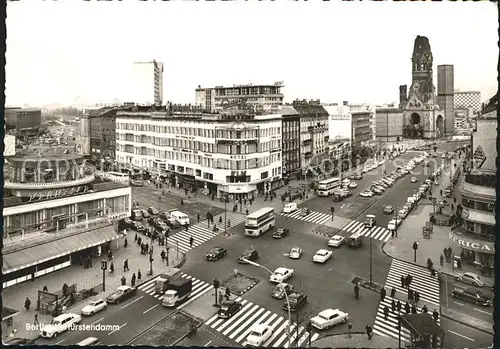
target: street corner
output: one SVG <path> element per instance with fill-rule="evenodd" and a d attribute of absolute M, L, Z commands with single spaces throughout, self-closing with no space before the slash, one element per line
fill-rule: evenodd
<path fill-rule="evenodd" d="M 241 296 L 247 292 L 252 288 L 259 283 L 259 280 L 251 277 L 246 276 L 236 270 L 235 272 L 227 277 L 221 281 L 221 287 L 225 288 L 229 288 L 229 289 L 233 295 Z"/>

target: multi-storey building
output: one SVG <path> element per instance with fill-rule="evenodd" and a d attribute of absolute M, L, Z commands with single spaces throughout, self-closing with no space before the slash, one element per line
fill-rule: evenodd
<path fill-rule="evenodd" d="M 376 127 L 376 140 L 386 143 L 392 143 L 401 141 L 403 137 L 403 110 L 398 108 L 377 108 L 376 111 L 375 118 L 377 126 Z"/>
<path fill-rule="evenodd" d="M 42 155 L 18 155 L 8 158 L 5 168 L 3 207 L 4 232 L 3 237 L 3 287 L 7 287 L 57 270 L 80 262 L 81 256 L 102 255 L 105 245 L 121 236 L 113 223 L 122 218 L 129 217 L 131 212 L 131 187 L 125 184 L 110 182 L 97 178 L 93 170 L 87 168 L 82 155 L 69 155 L 63 156 L 52 153 L 46 153 Z"/>
<path fill-rule="evenodd" d="M 283 96 L 281 89 L 284 87 L 283 82 L 275 82 L 274 84 L 264 85 L 235 85 L 231 87 L 218 86 L 211 88 L 202 88 L 200 85 L 196 90 L 196 105 L 210 111 L 219 111 L 237 104 L 243 103 L 252 106 L 257 110 L 262 110 L 266 113 L 277 110 L 278 106 L 283 104 Z"/>
<path fill-rule="evenodd" d="M 445 117 L 444 118 L 444 132 L 447 136 L 454 134 L 454 65 L 437 65 L 437 102 L 441 109 L 444 110 Z"/>
<path fill-rule="evenodd" d="M 373 136 L 372 119 L 374 119 L 374 112 L 370 110 L 365 111 L 351 111 L 352 119 L 352 133 L 353 137 L 352 144 L 353 148 L 359 148 L 373 144 Z"/>
<path fill-rule="evenodd" d="M 282 162 L 283 176 L 286 177 L 295 174 L 300 176 L 301 162 L 301 145 L 300 138 L 301 134 L 300 129 L 300 114 L 291 106 L 288 105 L 281 107 L 279 112 L 282 116 Z"/>
<path fill-rule="evenodd" d="M 139 105 L 155 105 L 160 106 L 163 102 L 163 72 L 164 70 L 163 63 L 153 60 L 154 61 L 142 62 L 133 62 L 133 81 L 132 101 Z"/>
<path fill-rule="evenodd" d="M 481 118 L 477 120 L 477 129 L 472 135 L 472 148 L 469 154 L 468 164 L 464 166 L 466 170 L 465 175 L 459 186 L 459 191 L 461 195 L 463 208 L 462 212 L 463 224 L 459 227 L 450 231 L 450 239 L 457 244 L 465 263 L 477 266 L 488 266 L 493 269 L 495 254 L 496 224 L 495 215 L 496 191 L 496 159 L 497 155 L 496 142 L 496 121 L 496 106 L 491 113 L 485 112 Z"/>
<path fill-rule="evenodd" d="M 281 114 L 253 115 L 236 111 L 225 114 L 204 112 L 200 109 L 181 106 L 170 106 L 165 112 L 146 112 L 118 111 L 117 116 L 117 136 L 116 159 L 119 164 L 137 166 L 155 172 L 158 176 L 165 173 L 169 184 L 193 190 L 203 188 L 208 193 L 218 196 L 225 193 L 238 197 L 255 195 L 258 191 L 263 192 L 274 189 L 282 185 L 282 126 Z"/>
<path fill-rule="evenodd" d="M 456 90 L 454 93 L 454 109 L 467 109 L 470 107 L 472 107 L 475 115 L 481 110 L 481 93 L 478 91 L 463 91 Z"/>
<path fill-rule="evenodd" d="M 38 136 L 38 133 L 42 123 L 41 109 L 35 108 L 21 108 L 14 107 L 10 108 L 5 108 L 5 114 L 6 130 L 15 129 L 17 139 L 21 140 L 25 140 L 32 139 Z"/>

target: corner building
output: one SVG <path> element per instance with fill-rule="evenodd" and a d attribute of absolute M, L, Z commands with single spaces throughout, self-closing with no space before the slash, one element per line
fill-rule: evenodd
<path fill-rule="evenodd" d="M 220 196 L 226 193 L 235 198 L 253 197 L 258 193 L 276 189 L 282 185 L 282 118 L 280 114 L 262 115 L 255 115 L 236 113 L 207 113 L 195 108 L 173 106 L 164 112 L 118 112 L 116 121 L 117 129 L 117 140 L 116 159 L 119 164 L 127 166 L 135 166 L 153 172 L 157 177 L 164 176 L 166 182 L 174 186 L 194 191 L 203 190 L 206 194 Z"/>

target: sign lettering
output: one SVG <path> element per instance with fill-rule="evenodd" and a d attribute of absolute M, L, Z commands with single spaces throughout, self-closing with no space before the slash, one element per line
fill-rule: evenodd
<path fill-rule="evenodd" d="M 86 186 L 78 186 L 76 187 L 59 189 L 55 190 L 51 190 L 44 192 L 39 192 L 30 194 L 28 202 L 44 200 L 45 199 L 52 199 L 75 195 L 78 194 L 86 194 L 90 189 Z"/>
<path fill-rule="evenodd" d="M 457 243 L 461 246 L 466 248 L 476 250 L 490 253 L 494 253 L 495 249 L 493 244 L 488 244 L 486 243 L 482 244 L 461 239 L 450 232 L 449 236 L 451 240 Z"/>

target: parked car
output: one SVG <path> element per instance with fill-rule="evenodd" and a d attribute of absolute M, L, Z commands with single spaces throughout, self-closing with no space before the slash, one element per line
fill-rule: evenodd
<path fill-rule="evenodd" d="M 313 257 L 313 262 L 318 263 L 324 263 L 329 260 L 332 256 L 333 255 L 332 251 L 324 249 L 319 249 Z"/>
<path fill-rule="evenodd" d="M 294 259 L 299 259 L 301 257 L 302 253 L 302 249 L 299 247 L 293 247 L 290 252 L 289 254 L 289 258 Z"/>
<path fill-rule="evenodd" d="M 488 297 L 482 294 L 481 291 L 472 288 L 466 289 L 455 288 L 452 292 L 452 296 L 456 298 L 470 302 L 482 306 L 489 306 L 492 304 L 492 300 Z"/>
<path fill-rule="evenodd" d="M 107 304 L 105 300 L 103 299 L 98 299 L 93 301 L 92 301 L 87 305 L 82 308 L 81 313 L 84 316 L 90 316 L 107 308 Z"/>
<path fill-rule="evenodd" d="M 251 261 L 256 261 L 259 257 L 258 253 L 255 249 L 251 249 L 246 251 L 239 257 L 238 258 L 238 262 L 242 264 L 246 264 L 248 263 L 242 260 L 245 259 Z"/>
<path fill-rule="evenodd" d="M 307 303 L 307 295 L 306 295 L 302 293 L 293 293 L 288 296 L 288 302 L 284 302 L 283 309 L 286 311 L 291 310 L 289 311 L 294 312 L 296 311 Z"/>
<path fill-rule="evenodd" d="M 348 320 L 348 313 L 343 312 L 338 309 L 326 309 L 310 320 L 312 326 L 319 330 L 324 330 L 334 326 L 340 323 L 346 323 Z"/>
<path fill-rule="evenodd" d="M 389 221 L 387 227 L 388 230 L 396 230 L 397 227 L 401 224 L 402 220 L 398 218 L 396 218 Z"/>
<path fill-rule="evenodd" d="M 30 346 L 35 344 L 35 342 L 33 339 L 21 338 L 11 338 L 11 339 L 5 341 L 3 344 L 8 346 L 13 345 L 19 346 L 26 345 L 30 345 Z"/>
<path fill-rule="evenodd" d="M 272 237 L 275 239 L 279 239 L 284 238 L 284 237 L 289 235 L 289 229 L 287 228 L 278 228 L 277 230 L 273 232 Z"/>
<path fill-rule="evenodd" d="M 339 247 L 343 244 L 345 243 L 345 237 L 340 235 L 335 235 L 331 237 L 328 242 L 328 246 L 333 247 Z"/>
<path fill-rule="evenodd" d="M 224 319 L 230 318 L 235 314 L 242 309 L 243 306 L 241 302 L 234 300 L 225 300 L 221 305 L 217 313 L 217 317 Z"/>
<path fill-rule="evenodd" d="M 355 175 L 353 174 L 349 175 L 347 178 L 350 180 L 354 180 L 355 179 Z"/>
<path fill-rule="evenodd" d="M 126 285 L 122 285 L 117 288 L 118 289 L 106 298 L 106 302 L 110 304 L 117 304 L 126 300 L 136 295 L 137 291 L 137 288 Z"/>
<path fill-rule="evenodd" d="M 371 197 L 373 196 L 373 192 L 370 190 L 366 190 L 362 191 L 359 195 L 363 197 Z"/>
<path fill-rule="evenodd" d="M 254 324 L 251 329 L 249 334 L 246 339 L 246 344 L 250 346 L 261 347 L 271 336 L 273 332 L 273 328 L 269 325 L 264 324 Z"/>
<path fill-rule="evenodd" d="M 354 176 L 354 180 L 361 180 L 362 178 L 362 177 L 361 173 L 355 173 Z"/>
<path fill-rule="evenodd" d="M 141 209 L 141 211 L 143 218 L 147 219 L 147 218 L 151 217 L 150 216 L 149 212 L 145 209 Z"/>
<path fill-rule="evenodd" d="M 371 192 L 376 193 L 374 194 L 380 195 L 384 192 L 383 191 L 380 187 L 376 186 L 371 186 L 370 188 Z"/>
<path fill-rule="evenodd" d="M 211 249 L 206 255 L 206 260 L 211 261 L 216 261 L 222 258 L 227 255 L 227 249 L 223 247 L 218 246 Z"/>
<path fill-rule="evenodd" d="M 348 186 L 348 188 L 351 188 L 352 189 L 357 187 L 357 183 L 353 181 L 351 181 Z"/>
<path fill-rule="evenodd" d="M 407 217 L 408 213 L 408 211 L 406 209 L 402 209 L 398 211 L 398 217 L 402 218 L 400 219 L 405 219 Z"/>
<path fill-rule="evenodd" d="M 274 289 L 271 296 L 276 299 L 281 299 L 285 298 L 285 292 L 287 296 L 288 295 L 292 294 L 294 291 L 294 286 L 287 283 L 279 283 Z"/>
<path fill-rule="evenodd" d="M 293 276 L 294 271 L 295 270 L 284 267 L 278 267 L 270 277 L 270 281 L 276 283 L 281 283 Z"/>
<path fill-rule="evenodd" d="M 181 224 L 174 218 L 167 218 L 165 221 L 165 222 L 170 228 L 175 229 L 180 228 L 181 226 Z"/>
<path fill-rule="evenodd" d="M 463 274 L 456 277 L 456 280 L 465 283 L 473 285 L 473 286 L 482 287 L 484 286 L 484 283 L 477 274 L 471 272 L 467 272 Z"/>
<path fill-rule="evenodd" d="M 384 213 L 386 214 L 390 214 L 394 212 L 394 206 L 390 205 L 386 205 L 384 208 Z"/>
<path fill-rule="evenodd" d="M 159 215 L 159 211 L 155 208 L 153 207 L 149 207 L 148 209 L 148 213 L 151 215 Z"/>
<path fill-rule="evenodd" d="M 146 229 L 142 223 L 137 221 L 133 221 L 132 224 L 132 229 L 138 232 L 144 232 Z"/>

